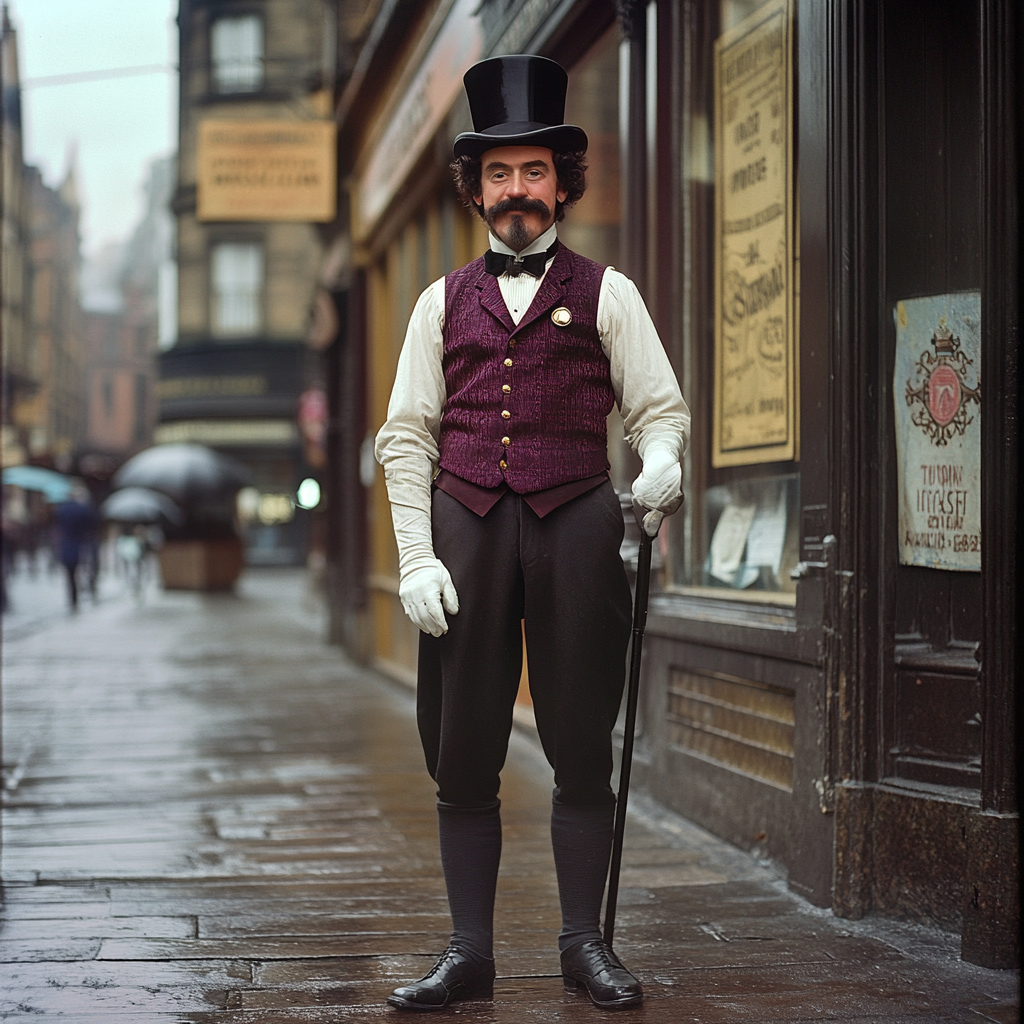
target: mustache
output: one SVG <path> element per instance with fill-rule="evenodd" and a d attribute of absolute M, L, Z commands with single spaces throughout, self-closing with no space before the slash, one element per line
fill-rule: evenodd
<path fill-rule="evenodd" d="M 535 213 L 546 219 L 550 214 L 550 209 L 542 200 L 526 197 L 510 197 L 489 207 L 486 212 L 488 219 L 512 212 Z"/>

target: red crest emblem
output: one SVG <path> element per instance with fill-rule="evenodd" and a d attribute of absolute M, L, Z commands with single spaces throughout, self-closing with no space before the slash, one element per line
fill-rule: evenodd
<path fill-rule="evenodd" d="M 941 364 L 932 370 L 927 383 L 927 407 L 936 423 L 943 426 L 951 422 L 959 411 L 961 400 L 961 385 L 959 377 L 952 368 L 947 365 Z"/>
<path fill-rule="evenodd" d="M 945 318 L 940 318 L 940 326 L 931 339 L 936 353 L 923 352 L 914 369 L 919 386 L 915 388 L 911 380 L 907 380 L 905 397 L 909 406 L 916 407 L 911 416 L 912 423 L 923 429 L 936 446 L 945 446 L 954 434 L 962 434 L 973 418 L 968 411 L 968 403 L 974 402 L 980 408 L 980 380 L 971 388 L 965 379 L 972 362 L 961 350 L 959 338 L 952 335 L 945 323 Z"/>

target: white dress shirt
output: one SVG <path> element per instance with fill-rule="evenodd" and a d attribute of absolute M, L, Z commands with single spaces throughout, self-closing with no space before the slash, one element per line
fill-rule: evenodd
<path fill-rule="evenodd" d="M 642 459 L 652 445 L 666 448 L 679 461 L 687 451 L 690 417 L 672 368 L 637 286 L 622 274 L 608 266 L 602 279 L 597 308 L 597 333 L 610 367 L 611 386 L 624 422 L 626 440 Z M 387 418 L 376 437 L 375 456 L 384 468 L 390 502 L 430 511 L 430 484 L 439 460 L 438 438 L 446 391 L 442 365 L 445 292 L 443 277 L 422 292 L 411 315 L 398 366 Z M 501 275 L 496 279 L 512 320 L 518 325 L 544 280 L 522 272 L 519 276 Z M 557 237 L 554 224 L 518 255 L 547 251 Z M 490 245 L 494 251 L 515 255 L 514 251 L 490 233 Z"/>

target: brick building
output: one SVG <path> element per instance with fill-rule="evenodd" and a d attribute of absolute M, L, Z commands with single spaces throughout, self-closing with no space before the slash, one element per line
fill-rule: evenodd
<path fill-rule="evenodd" d="M 85 427 L 83 393 L 83 316 L 79 292 L 80 249 L 78 196 L 73 162 L 59 188 L 46 186 L 37 168 L 26 168 L 30 208 L 30 329 L 39 386 L 33 397 L 22 404 L 16 414 L 27 433 L 29 458 L 50 464 L 61 470 L 70 470 L 81 445 Z"/>
<path fill-rule="evenodd" d="M 146 199 L 142 218 L 120 255 L 113 276 L 114 310 L 89 310 L 84 314 L 83 377 L 86 426 L 82 450 L 87 465 L 113 469 L 133 453 L 152 444 L 157 418 L 156 378 L 161 326 L 162 283 L 173 254 L 173 219 L 169 208 L 174 186 L 175 160 L 171 156 L 153 162 L 145 188 Z"/>
<path fill-rule="evenodd" d="M 0 16 L 0 191 L 0 339 L 3 357 L 2 442 L 4 466 L 22 463 L 28 458 L 28 421 L 25 416 L 26 406 L 38 389 L 38 364 L 32 343 L 29 314 L 30 240 L 30 210 L 22 143 L 22 115 L 17 36 L 5 5 Z"/>

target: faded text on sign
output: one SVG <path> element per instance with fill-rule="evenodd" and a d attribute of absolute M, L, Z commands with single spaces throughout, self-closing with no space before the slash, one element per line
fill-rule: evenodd
<path fill-rule="evenodd" d="M 792 130 L 791 21 L 787 0 L 770 0 L 717 40 L 715 52 L 715 261 L 715 366 L 713 464 L 722 467 L 796 458 L 796 397 Z"/>

